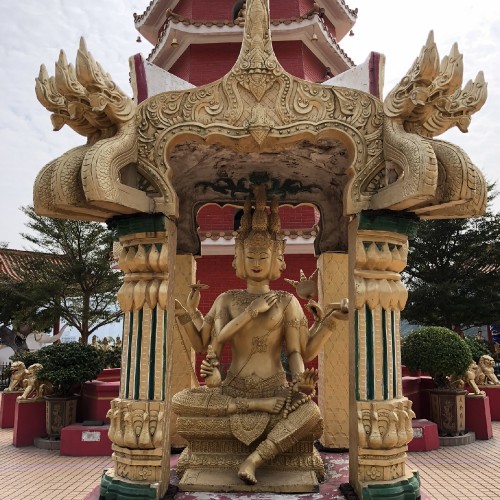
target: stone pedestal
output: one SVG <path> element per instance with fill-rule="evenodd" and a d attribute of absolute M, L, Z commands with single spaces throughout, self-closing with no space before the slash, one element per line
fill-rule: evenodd
<path fill-rule="evenodd" d="M 490 408 L 491 414 L 491 421 L 500 421 L 500 385 L 488 385 L 486 386 L 479 386 L 480 390 L 485 391 L 486 395 L 489 399 Z"/>
<path fill-rule="evenodd" d="M 465 400 L 465 416 L 466 414 L 465 424 L 467 431 L 471 431 L 475 433 L 476 439 L 483 440 L 487 440 L 493 437 L 492 425 L 491 423 L 490 402 L 488 397 L 483 397 L 472 395 L 468 395 Z"/>
<path fill-rule="evenodd" d="M 13 443 L 14 447 L 32 446 L 36 437 L 41 437 L 46 435 L 46 404 L 45 400 L 22 400 L 16 402 L 15 411 L 13 437 Z"/>
<path fill-rule="evenodd" d="M 5 392 L 5 391 L 1 393 L 0 400 L 0 428 L 10 428 L 14 427 L 14 422 L 16 401 L 17 397 L 21 395 L 23 391 L 15 392 Z"/>
<path fill-rule="evenodd" d="M 413 452 L 418 452 L 431 451 L 440 448 L 439 438 L 437 424 L 425 419 L 416 419 L 412 421 L 413 434 L 413 438 L 408 445 L 408 451 Z"/>
<path fill-rule="evenodd" d="M 90 382 L 86 382 L 82 385 L 81 400 L 80 404 L 81 406 L 80 417 L 81 421 L 91 420 L 94 421 L 100 420 L 109 422 L 107 415 L 112 400 L 118 397 L 120 381 L 106 382 L 99 380 L 95 380 Z"/>
<path fill-rule="evenodd" d="M 99 426 L 84 426 L 77 423 L 63 428 L 61 432 L 60 449 L 60 454 L 66 456 L 111 456 L 112 452 L 111 447 L 111 442 L 108 437 L 109 425 Z"/>

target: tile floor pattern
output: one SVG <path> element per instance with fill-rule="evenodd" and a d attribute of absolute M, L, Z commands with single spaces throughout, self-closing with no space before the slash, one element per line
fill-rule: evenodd
<path fill-rule="evenodd" d="M 15 448 L 12 444 L 12 429 L 0 429 L 0 500 L 82 500 L 97 488 L 103 469 L 111 465 L 110 457 L 61 457 L 58 451 L 41 450 L 34 447 Z M 472 500 L 479 499 L 500 500 L 500 422 L 493 422 L 493 439 L 486 441 L 478 441 L 466 446 L 441 448 L 431 452 L 409 454 L 409 463 L 420 470 L 423 497 L 438 500 Z M 199 499 L 210 500 L 218 498 L 215 494 L 195 494 Z M 262 495 L 268 498 L 284 497 L 284 495 Z M 310 500 L 315 500 L 316 495 L 310 495 Z M 331 498 L 343 498 L 336 495 Z"/>

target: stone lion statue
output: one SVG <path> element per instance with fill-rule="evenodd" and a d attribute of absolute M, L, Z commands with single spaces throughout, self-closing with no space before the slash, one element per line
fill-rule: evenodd
<path fill-rule="evenodd" d="M 9 392 L 22 391 L 24 387 L 23 384 L 28 372 L 27 371 L 25 365 L 22 361 L 17 361 L 12 364 L 10 369 L 11 375 L 10 384 L 3 392 Z"/>
<path fill-rule="evenodd" d="M 475 380 L 478 368 L 478 365 L 473 361 L 469 366 L 465 375 L 460 377 L 456 376 L 451 376 L 450 381 L 451 385 L 460 389 L 464 389 L 465 385 L 467 385 L 473 390 L 473 394 L 480 396 L 485 396 L 485 392 L 480 390 L 476 383 L 476 380 Z"/>
<path fill-rule="evenodd" d="M 500 382 L 496 376 L 494 372 L 494 368 L 495 362 L 491 356 L 487 355 L 482 355 L 479 361 L 478 367 L 476 371 L 475 381 L 477 385 L 500 385 Z"/>
<path fill-rule="evenodd" d="M 26 371 L 26 376 L 23 382 L 24 390 L 23 394 L 17 398 L 18 400 L 31 399 L 40 399 L 44 396 L 51 393 L 52 391 L 50 384 L 44 383 L 38 379 L 38 375 L 43 367 L 40 363 L 35 363 L 29 367 Z"/>

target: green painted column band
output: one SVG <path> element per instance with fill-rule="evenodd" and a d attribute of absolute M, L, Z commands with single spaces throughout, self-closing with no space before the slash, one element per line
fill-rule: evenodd
<path fill-rule="evenodd" d="M 389 376 L 388 371 L 388 360 L 387 358 L 388 354 L 387 331 L 386 312 L 383 307 L 381 312 L 382 332 L 382 344 L 383 358 L 382 362 L 383 376 L 383 396 L 384 400 L 389 399 L 388 388 L 388 380 Z"/>
<path fill-rule="evenodd" d="M 382 484 L 372 484 L 362 489 L 361 496 L 362 500 L 381 499 L 406 500 L 417 500 L 421 498 L 420 489 L 420 480 L 418 472 L 413 472 L 414 475 L 408 479 L 401 480 L 390 483 L 389 482 Z"/>
<path fill-rule="evenodd" d="M 156 357 L 155 358 L 156 345 L 157 316 L 157 306 L 152 310 L 151 327 L 150 350 L 149 356 L 150 360 L 149 366 L 149 370 L 148 399 L 153 401 L 155 392 L 155 365 Z"/>
<path fill-rule="evenodd" d="M 359 230 L 367 230 L 388 231 L 407 235 L 411 240 L 416 236 L 419 218 L 413 214 L 402 212 L 398 212 L 387 210 L 375 210 L 371 211 L 362 211 L 359 217 Z"/>
<path fill-rule="evenodd" d="M 366 324 L 366 366 L 367 374 L 366 372 L 367 380 L 367 400 L 373 400 L 375 396 L 375 387 L 374 364 L 374 342 L 373 319 L 373 314 L 370 308 L 365 304 Z"/>
<path fill-rule="evenodd" d="M 147 483 L 141 484 L 123 481 L 114 477 L 109 477 L 105 472 L 101 478 L 101 482 L 99 498 L 105 500 L 141 500 L 156 499 L 158 494 L 158 484 L 151 484 Z"/>
<path fill-rule="evenodd" d="M 139 399 L 140 387 L 141 358 L 142 350 L 142 342 L 143 322 L 144 310 L 141 308 L 138 313 L 138 325 L 136 354 L 135 365 L 135 369 L 134 392 L 133 399 Z"/>
<path fill-rule="evenodd" d="M 127 313 L 129 314 L 129 326 L 128 337 L 127 360 L 125 392 L 125 398 L 129 398 L 130 394 L 130 377 L 131 355 L 133 336 L 134 311 Z"/>
<path fill-rule="evenodd" d="M 162 390 L 161 399 L 165 401 L 166 379 L 166 370 L 167 348 L 167 312 L 163 310 L 163 355 L 162 378 Z"/>
<path fill-rule="evenodd" d="M 395 312 L 391 310 L 391 326 L 390 324 L 392 343 L 392 353 L 393 375 L 393 398 L 397 398 L 397 386 L 396 363 L 396 349 L 395 326 Z"/>
<path fill-rule="evenodd" d="M 106 221 L 109 230 L 112 231 L 114 239 L 118 240 L 119 236 L 123 236 L 137 233 L 165 231 L 165 214 L 137 214 L 132 216 L 116 216 Z"/>
<path fill-rule="evenodd" d="M 356 400 L 358 401 L 360 400 L 359 379 L 359 316 L 358 318 L 359 313 L 357 309 L 354 312 L 354 323 L 355 345 L 355 388 Z"/>

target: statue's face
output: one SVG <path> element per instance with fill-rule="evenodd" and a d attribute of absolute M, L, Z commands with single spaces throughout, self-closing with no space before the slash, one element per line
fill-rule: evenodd
<path fill-rule="evenodd" d="M 273 258 L 271 248 L 250 246 L 251 247 L 245 247 L 244 252 L 244 270 L 247 279 L 251 279 L 255 281 L 259 281 L 268 280 L 270 276 Z"/>

